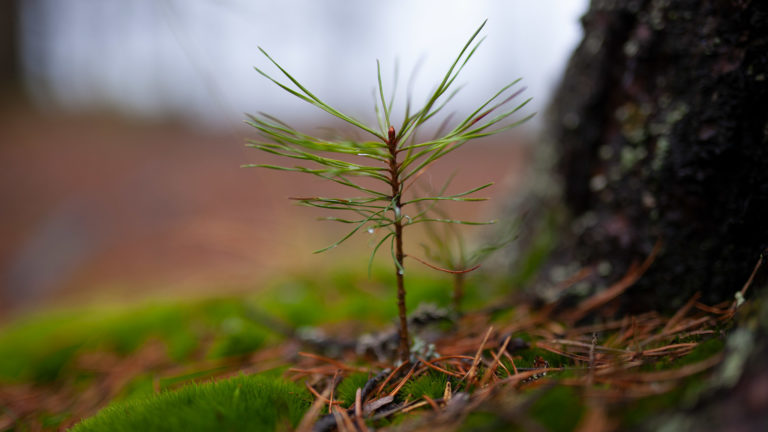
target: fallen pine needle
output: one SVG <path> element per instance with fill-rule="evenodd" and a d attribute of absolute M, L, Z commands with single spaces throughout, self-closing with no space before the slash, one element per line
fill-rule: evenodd
<path fill-rule="evenodd" d="M 497 354 L 493 354 L 494 360 L 490 367 L 487 370 L 480 383 L 480 386 L 483 387 L 490 379 L 493 374 L 495 374 L 497 368 L 500 363 L 500 358 Z M 511 339 L 511 335 L 506 337 L 500 349 L 500 353 L 501 352 L 505 351 L 508 344 Z"/>
<path fill-rule="evenodd" d="M 583 301 L 577 307 L 568 317 L 570 321 L 575 322 L 586 316 L 591 311 L 603 305 L 609 301 L 617 297 L 636 282 L 645 272 L 650 266 L 661 249 L 661 241 L 657 241 L 652 251 L 640 266 L 632 265 L 625 275 L 610 287 Z"/>
<path fill-rule="evenodd" d="M 466 380 L 471 380 L 474 376 L 479 365 L 482 352 L 487 341 L 489 337 L 493 330 L 493 326 L 490 326 L 487 331 L 481 343 L 473 360 L 472 365 L 466 375 L 461 379 Z"/>
<path fill-rule="evenodd" d="M 418 365 L 418 361 L 417 363 L 412 366 L 412 367 L 406 375 L 389 395 L 390 396 L 394 397 L 411 377 L 414 373 Z"/>
<path fill-rule="evenodd" d="M 362 368 L 357 368 L 349 366 L 337 360 L 327 357 L 312 353 L 306 352 L 298 352 L 298 355 L 304 357 L 322 361 L 333 365 L 340 369 L 347 371 L 363 372 L 367 371 Z"/>
<path fill-rule="evenodd" d="M 421 358 L 418 359 L 427 367 L 447 375 L 460 378 L 464 375 L 458 373 L 449 371 L 433 364 L 433 362 L 429 362 Z"/>
<path fill-rule="evenodd" d="M 313 403 L 302 418 L 296 429 L 297 432 L 311 432 L 312 427 L 320 412 L 322 407 L 327 399 L 327 397 L 330 393 L 330 385 L 324 390 L 322 395 L 320 395 L 306 382 L 307 386 L 314 395 L 315 393 L 318 397 Z"/>
<path fill-rule="evenodd" d="M 424 400 L 431 406 L 434 411 L 438 411 L 439 409 L 439 407 L 435 401 L 427 395 L 423 395 Z"/>

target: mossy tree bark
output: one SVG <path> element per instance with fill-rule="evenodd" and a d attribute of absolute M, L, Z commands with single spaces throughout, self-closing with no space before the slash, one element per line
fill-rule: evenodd
<path fill-rule="evenodd" d="M 597 265 L 608 279 L 620 278 L 632 262 L 648 256 L 658 239 L 663 243 L 662 251 L 644 277 L 622 298 L 629 309 L 676 308 L 696 291 L 703 292 L 702 302 L 712 303 L 731 298 L 747 279 L 760 254 L 768 247 L 768 3 L 758 1 L 682 0 L 677 1 L 593 0 L 583 20 L 584 39 L 573 54 L 551 110 L 550 127 L 558 154 L 557 168 L 562 177 L 564 200 L 571 213 L 570 259 L 582 266 Z"/>

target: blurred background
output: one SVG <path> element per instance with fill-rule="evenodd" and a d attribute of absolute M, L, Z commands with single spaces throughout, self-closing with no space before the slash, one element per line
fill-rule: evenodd
<path fill-rule="evenodd" d="M 275 73 L 256 47 L 262 47 L 315 94 L 345 112 L 372 123 L 377 59 L 382 62 L 385 86 L 394 84 L 394 68 L 399 69 L 399 100 L 422 100 L 444 73 L 470 35 L 487 17 L 486 40 L 459 80 L 466 85 L 451 108 L 461 115 L 514 79 L 523 76 L 527 96 L 535 98 L 525 111 L 541 115 L 518 131 L 465 148 L 435 167 L 435 184 L 458 169 L 456 189 L 497 181 L 489 195 L 500 199 L 461 211 L 463 217 L 488 218 L 497 203 L 513 195 L 540 127 L 543 110 L 581 34 L 578 18 L 587 8 L 587 0 L 505 1 L 332 1 L 295 0 L 276 2 L 237 0 L 69 0 L 7 0 L 0 3 L 0 311 L 7 314 L 45 304 L 153 294 L 254 289 L 262 278 L 301 267 L 324 266 L 351 257 L 353 266 L 366 266 L 354 246 L 318 256 L 310 253 L 332 241 L 340 228 L 313 220 L 318 214 L 294 205 L 285 198 L 324 190 L 312 178 L 238 167 L 242 164 L 264 160 L 262 155 L 244 148 L 245 140 L 256 135 L 243 125 L 244 113 L 263 111 L 310 130 L 328 126 L 326 115 L 283 92 L 252 70 L 254 65 Z M 411 92 L 405 86 L 413 74 Z"/>

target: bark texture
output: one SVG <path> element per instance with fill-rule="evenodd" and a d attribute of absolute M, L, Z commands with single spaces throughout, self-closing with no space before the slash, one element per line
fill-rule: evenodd
<path fill-rule="evenodd" d="M 8 0 L 0 2 L 0 91 L 4 91 L 15 90 L 20 81 L 19 43 L 18 39 L 19 29 L 19 3 L 15 0 Z"/>
<path fill-rule="evenodd" d="M 562 177 L 564 198 L 573 218 L 569 232 L 573 235 L 570 258 L 580 265 L 596 265 L 608 279 L 620 277 L 634 260 L 643 260 L 659 239 L 664 247 L 646 275 L 623 298 L 628 309 L 675 308 L 696 291 L 703 292 L 702 301 L 710 304 L 731 298 L 747 279 L 760 254 L 768 248 L 768 2 L 747 0 L 593 1 L 583 20 L 584 39 L 573 55 L 552 107 L 550 128 L 558 153 L 558 170 Z"/>

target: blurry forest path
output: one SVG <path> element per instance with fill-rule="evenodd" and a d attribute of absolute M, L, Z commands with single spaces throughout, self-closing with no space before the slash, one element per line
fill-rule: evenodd
<path fill-rule="evenodd" d="M 254 131 L 244 128 L 233 133 L 216 133 L 168 123 L 149 124 L 103 115 L 45 114 L 17 107 L 0 109 L 0 307 L 0 311 L 55 302 L 135 298 L 139 296 L 184 293 L 216 294 L 253 289 L 261 281 L 277 273 L 336 263 L 342 257 L 357 259 L 362 270 L 366 262 L 355 245 L 314 256 L 311 251 L 327 245 L 344 227 L 314 220 L 323 213 L 296 205 L 286 199 L 291 196 L 336 193 L 309 176 L 265 170 L 239 168 L 240 164 L 265 161 L 259 151 L 244 148 L 244 138 L 255 138 Z M 458 217 L 489 218 L 519 181 L 526 159 L 525 146 L 510 143 L 509 136 L 472 144 L 436 164 L 432 171 L 435 189 L 455 170 L 458 174 L 450 190 L 457 192 L 495 180 L 496 185 L 480 195 L 501 198 L 480 204 L 462 204 Z"/>

